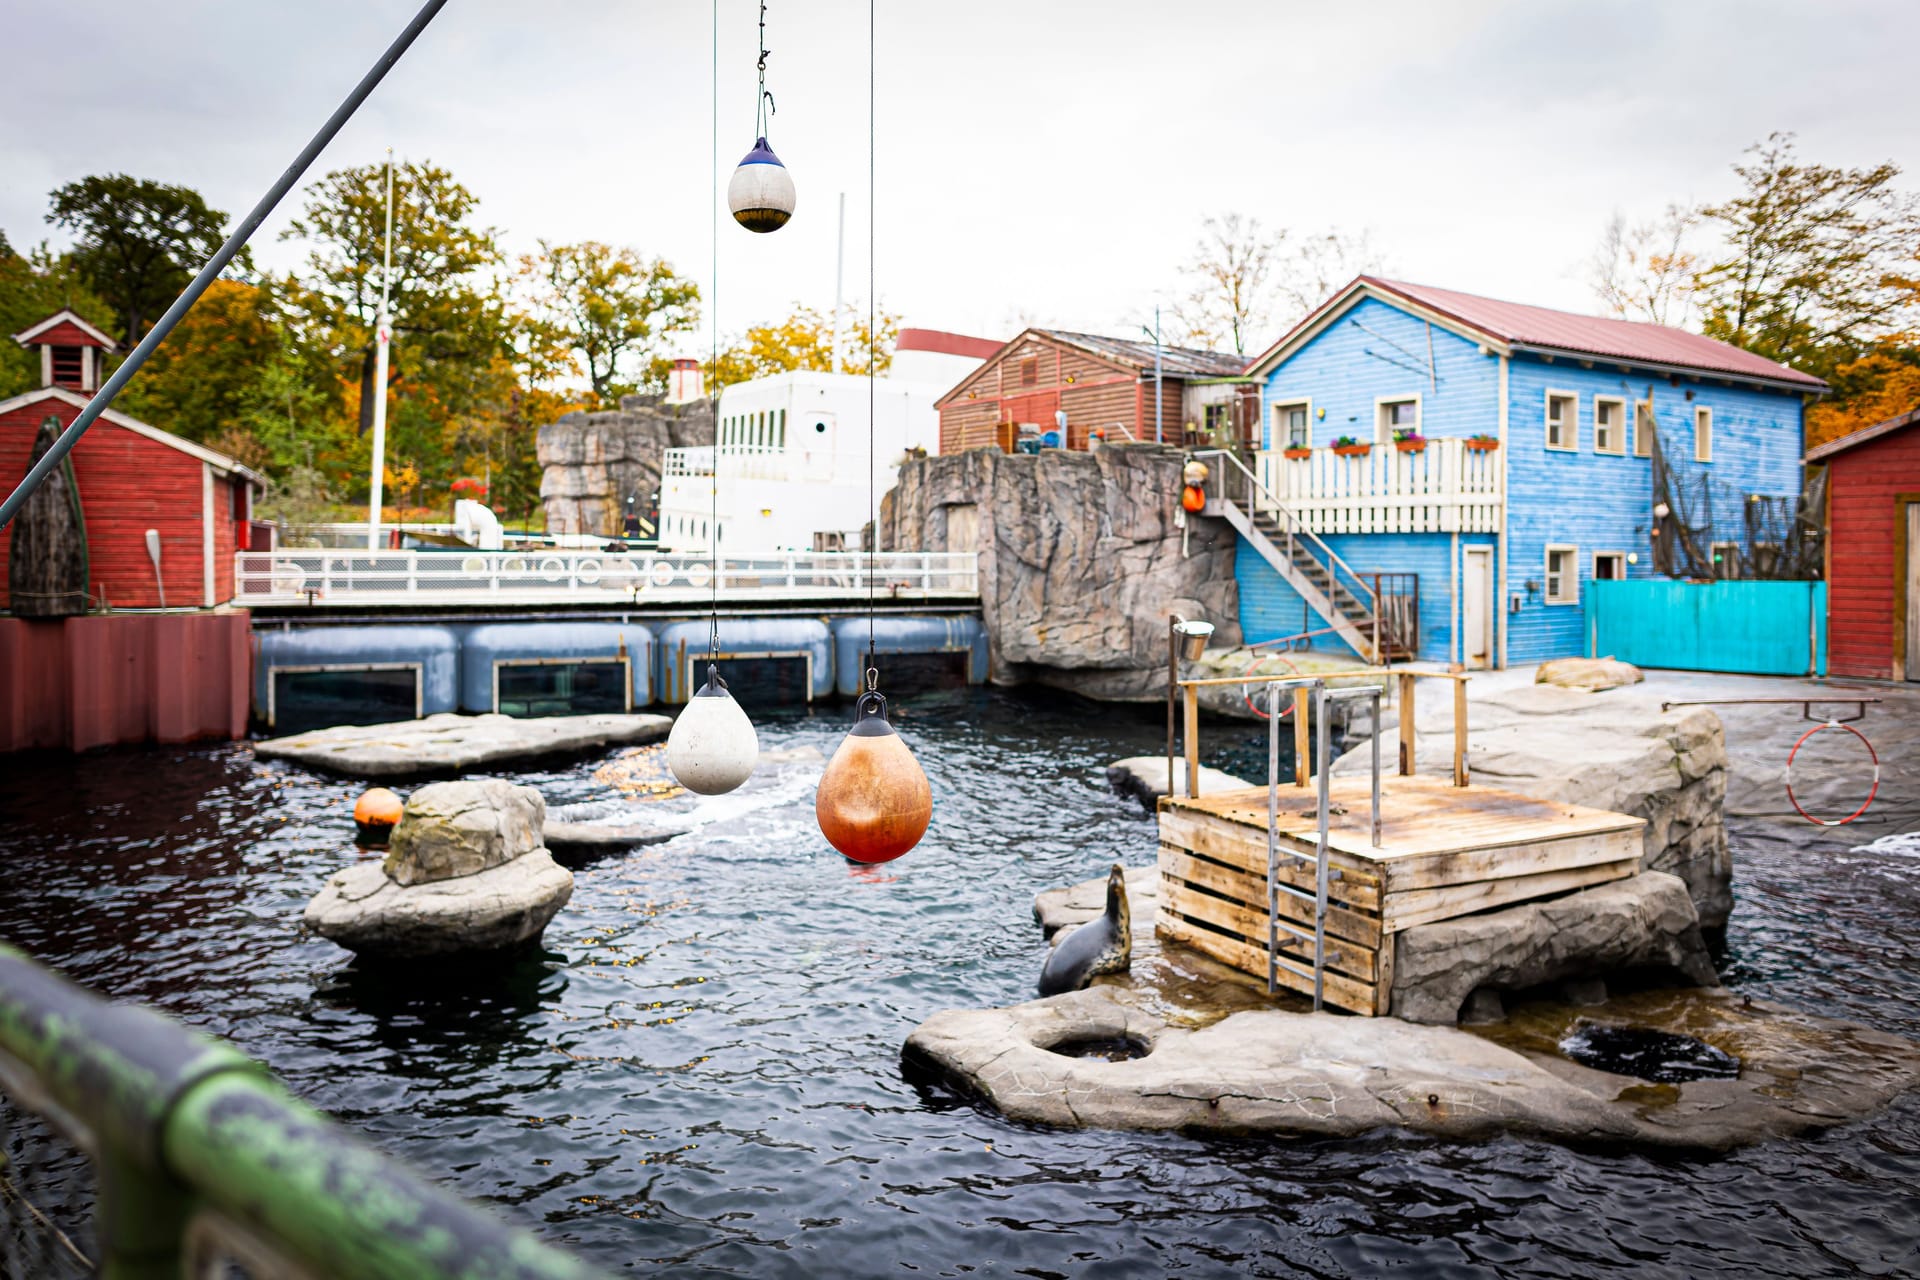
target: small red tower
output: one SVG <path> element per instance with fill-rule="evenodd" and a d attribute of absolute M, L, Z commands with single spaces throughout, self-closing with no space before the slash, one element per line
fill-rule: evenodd
<path fill-rule="evenodd" d="M 102 378 L 105 353 L 118 348 L 114 339 L 69 309 L 64 309 L 12 337 L 23 346 L 40 350 L 42 386 L 63 388 L 89 394 L 98 387 Z"/>

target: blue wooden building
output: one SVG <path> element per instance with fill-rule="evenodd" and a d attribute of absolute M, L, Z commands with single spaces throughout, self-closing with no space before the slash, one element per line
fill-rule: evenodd
<path fill-rule="evenodd" d="M 1825 387 L 1820 380 L 1703 336 L 1657 325 L 1590 317 L 1362 275 L 1326 302 L 1248 367 L 1262 388 L 1263 443 L 1248 465 L 1222 454 L 1210 485 L 1211 507 L 1239 528 L 1238 580 L 1242 629 L 1250 642 L 1318 631 L 1315 644 L 1361 654 L 1490 667 L 1584 654 L 1589 642 L 1587 603 L 1590 580 L 1645 577 L 1654 573 L 1654 440 L 1675 476 L 1709 475 L 1721 492 L 1792 499 L 1801 492 L 1802 408 Z"/>

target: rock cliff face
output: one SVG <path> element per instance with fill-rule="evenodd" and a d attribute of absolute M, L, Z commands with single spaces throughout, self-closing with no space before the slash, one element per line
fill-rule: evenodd
<path fill-rule="evenodd" d="M 627 499 L 634 498 L 636 510 L 644 512 L 651 494 L 659 486 L 664 452 L 669 447 L 705 446 L 714 443 L 714 411 L 711 399 L 668 406 L 661 395 L 622 396 L 618 412 L 572 413 L 539 430 L 536 456 L 544 469 L 541 490 L 549 532 L 614 536 L 620 532 Z"/>
<path fill-rule="evenodd" d="M 1189 516 L 1179 525 L 1181 452 L 1155 446 L 1124 446 L 1083 453 L 1049 449 L 1038 455 L 1009 455 L 990 448 L 905 462 L 895 488 L 882 500 L 878 543 L 883 550 L 979 551 L 983 610 L 995 683 L 1038 682 L 1109 700 L 1148 700 L 1163 694 L 1169 611 L 1215 624 L 1214 645 L 1239 643 L 1237 592 L 1232 571 L 1236 537 L 1225 521 Z"/>

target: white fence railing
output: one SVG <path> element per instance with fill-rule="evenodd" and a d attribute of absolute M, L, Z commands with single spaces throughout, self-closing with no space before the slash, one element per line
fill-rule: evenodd
<path fill-rule="evenodd" d="M 764 479 L 789 479 L 793 469 L 788 450 L 783 446 L 730 445 L 719 448 L 720 467 L 724 475 Z M 663 475 L 668 478 L 712 476 L 715 460 L 714 446 L 697 446 L 666 449 L 663 458 Z"/>
<path fill-rule="evenodd" d="M 1378 443 L 1363 455 L 1342 456 L 1327 448 L 1312 449 L 1307 457 L 1288 459 L 1281 450 L 1260 452 L 1258 471 L 1262 485 L 1309 529 L 1317 533 L 1444 532 L 1500 532 L 1503 506 L 1503 471 L 1498 450 L 1473 449 L 1462 439 L 1430 439 L 1424 449 L 1414 453 Z"/>
<path fill-rule="evenodd" d="M 288 604 L 340 605 L 613 603 L 696 604 L 709 600 L 715 581 L 708 557 L 655 552 L 613 553 L 550 550 L 489 552 L 293 549 L 236 553 L 236 604 L 242 606 Z M 977 553 L 952 552 L 827 553 L 797 552 L 720 558 L 718 590 L 723 603 L 798 601 L 864 600 L 871 589 L 883 599 L 918 598 L 975 599 L 979 590 Z"/>

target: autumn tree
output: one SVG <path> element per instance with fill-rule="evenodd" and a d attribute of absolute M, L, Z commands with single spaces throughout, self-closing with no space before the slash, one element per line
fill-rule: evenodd
<path fill-rule="evenodd" d="M 83 177 L 52 192 L 46 221 L 74 234 L 73 264 L 86 284 L 115 310 L 123 346 L 130 348 L 144 336 L 148 327 L 170 306 L 225 240 L 226 213 L 209 207 L 202 196 L 192 188 L 115 175 Z"/>
<path fill-rule="evenodd" d="M 1257 219 L 1231 213 L 1206 218 L 1191 258 L 1182 271 L 1181 294 L 1172 314 L 1181 341 L 1194 346 L 1246 355 L 1249 347 L 1266 341 L 1278 324 L 1291 324 L 1309 312 L 1356 275 L 1380 269 L 1380 260 L 1366 233 L 1266 231 Z"/>
<path fill-rule="evenodd" d="M 1629 226 L 1623 214 L 1615 211 L 1589 264 L 1589 280 L 1596 295 L 1609 313 L 1620 318 L 1674 326 L 1689 326 L 1694 317 L 1694 280 L 1700 265 L 1699 254 L 1689 247 L 1701 222 L 1698 209 L 1670 203 L 1658 218 Z"/>
<path fill-rule="evenodd" d="M 496 390 L 495 361 L 509 341 L 508 318 L 493 272 L 502 264 L 493 229 L 471 223 L 478 199 L 447 172 L 429 163 L 404 162 L 395 168 L 392 272 L 389 293 L 393 330 L 390 376 L 395 384 L 410 383 L 415 408 L 429 416 L 462 410 L 478 396 Z M 371 427 L 376 356 L 373 332 L 380 301 L 384 236 L 385 166 L 373 164 L 334 171 L 307 188 L 305 209 L 281 235 L 310 245 L 306 266 L 290 281 L 289 300 L 310 336 L 351 371 L 359 432 Z M 418 418 L 397 405 L 395 418 Z"/>
<path fill-rule="evenodd" d="M 838 364 L 832 358 L 834 327 L 829 313 L 797 304 L 792 315 L 780 323 L 753 326 L 721 352 L 717 363 L 708 361 L 704 373 L 711 389 L 778 373 L 799 370 L 820 370 L 862 375 L 867 374 L 869 329 L 865 313 L 851 307 L 844 308 Z M 890 368 L 900 317 L 882 310 L 877 313 L 873 334 L 873 373 L 882 376 Z"/>
<path fill-rule="evenodd" d="M 575 358 L 601 402 L 611 404 L 624 392 L 658 379 L 657 365 L 667 357 L 662 344 L 673 335 L 698 330 L 698 284 L 677 274 L 665 259 L 649 259 L 631 248 L 617 248 L 592 240 L 569 245 L 539 240 L 539 252 L 521 257 L 518 279 L 532 307 L 532 319 L 539 328 L 528 336 L 535 343 L 546 341 Z"/>
<path fill-rule="evenodd" d="M 1920 250 L 1920 212 L 1912 196 L 1892 186 L 1900 170 L 1890 161 L 1867 168 L 1842 168 L 1803 162 L 1796 154 L 1793 135 L 1778 133 L 1748 149 L 1748 160 L 1733 167 L 1743 186 L 1736 196 L 1701 210 L 1704 226 L 1722 242 L 1694 280 L 1707 335 L 1822 376 L 1887 333 L 1902 329 L 1916 298 L 1912 273 Z"/>
<path fill-rule="evenodd" d="M 11 251 L 0 253 L 0 400 L 41 386 L 41 366 L 38 352 L 5 339 L 4 335 L 19 332 L 63 308 L 71 309 L 91 323 L 111 333 L 118 325 L 114 309 L 92 292 L 81 277 L 70 254 L 56 254 L 43 245 L 25 255 Z"/>

